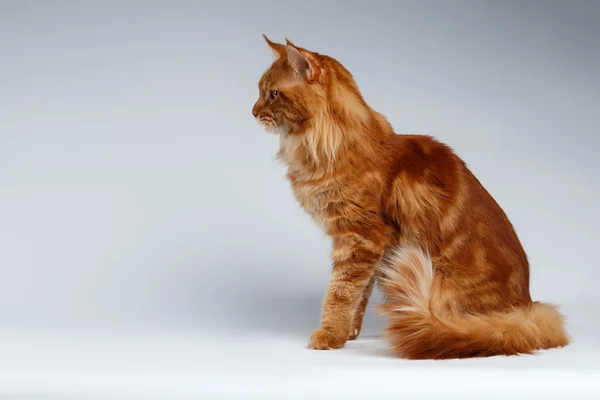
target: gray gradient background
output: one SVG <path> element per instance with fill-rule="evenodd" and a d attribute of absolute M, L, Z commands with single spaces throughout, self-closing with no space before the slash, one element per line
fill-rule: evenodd
<path fill-rule="evenodd" d="M 284 178 L 284 167 L 274 160 L 279 140 L 265 133 L 252 118 L 251 109 L 258 95 L 257 80 L 273 59 L 260 34 L 264 32 L 277 42 L 286 37 L 301 46 L 334 56 L 351 70 L 369 104 L 387 116 L 397 132 L 431 134 L 452 146 L 509 214 L 531 258 L 533 298 L 563 304 L 598 304 L 600 221 L 600 159 L 600 1 L 435 1 L 263 2 L 198 2 L 0 1 L 0 327 L 40 328 L 182 326 L 216 330 L 276 330 L 308 335 L 318 324 L 321 299 L 329 279 L 328 241 L 296 203 Z M 379 323 L 368 316 L 369 329 L 376 330 Z"/>

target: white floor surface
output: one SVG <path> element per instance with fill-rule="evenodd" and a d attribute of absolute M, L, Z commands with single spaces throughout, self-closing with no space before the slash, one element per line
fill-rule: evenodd
<path fill-rule="evenodd" d="M 306 347 L 308 337 L 304 335 L 250 332 L 208 333 L 204 330 L 145 330 L 80 332 L 16 331 L 3 330 L 0 334 L 0 399 L 103 399 L 177 400 L 182 399 L 356 399 L 449 399 L 519 398 L 526 399 L 600 399 L 600 338 L 596 313 L 579 307 L 570 312 L 569 328 L 574 341 L 569 347 L 528 356 L 442 361 L 409 361 L 392 357 L 383 341 L 376 336 L 367 334 L 340 350 L 330 351 L 311 351 Z"/>

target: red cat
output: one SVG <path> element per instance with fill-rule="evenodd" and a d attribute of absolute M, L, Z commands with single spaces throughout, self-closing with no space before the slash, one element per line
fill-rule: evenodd
<path fill-rule="evenodd" d="M 383 288 L 385 303 L 378 308 L 390 321 L 384 333 L 396 355 L 412 359 L 437 359 L 511 355 L 567 345 L 569 340 L 560 314 L 553 305 L 532 301 L 529 290 L 529 266 L 526 254 L 506 214 L 452 149 L 428 136 L 395 134 L 388 121 L 365 102 L 350 72 L 333 58 L 296 46 L 289 41 L 284 46 L 264 37 L 277 58 L 259 81 L 259 98 L 252 109 L 253 116 L 269 131 L 280 135 L 279 157 L 288 167 L 287 177 L 298 202 L 332 240 L 332 277 L 323 304 L 321 326 L 309 338 L 312 349 L 334 349 L 357 337 L 375 281 Z"/>

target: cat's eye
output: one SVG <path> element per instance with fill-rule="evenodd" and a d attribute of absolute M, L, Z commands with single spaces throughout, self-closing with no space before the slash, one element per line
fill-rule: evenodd
<path fill-rule="evenodd" d="M 273 100 L 277 97 L 279 93 L 278 90 L 271 90 L 270 95 L 270 99 Z"/>

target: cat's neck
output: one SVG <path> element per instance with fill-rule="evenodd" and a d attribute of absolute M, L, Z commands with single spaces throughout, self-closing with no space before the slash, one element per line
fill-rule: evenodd
<path fill-rule="evenodd" d="M 344 172 L 343 175 L 357 173 L 369 165 L 377 159 L 377 143 L 370 137 L 356 139 L 361 132 L 353 132 L 348 129 L 344 130 L 342 126 L 322 124 L 318 127 L 307 125 L 306 129 L 300 132 L 280 132 L 280 148 L 277 156 L 288 168 L 288 172 L 305 177 L 306 180 L 313 179 L 319 179 L 329 174 Z"/>

